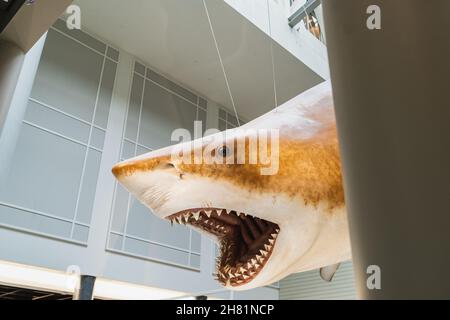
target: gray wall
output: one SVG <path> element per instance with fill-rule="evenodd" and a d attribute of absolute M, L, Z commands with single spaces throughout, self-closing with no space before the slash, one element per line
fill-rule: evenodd
<path fill-rule="evenodd" d="M 122 159 L 168 145 L 172 130 L 179 127 L 192 128 L 194 119 L 203 120 L 209 128 L 219 124 L 219 113 L 229 127 L 235 122 L 231 114 L 223 116 L 220 107 L 136 61 L 129 53 L 108 45 L 84 32 L 67 30 L 63 22 L 59 20 L 49 32 L 25 115 L 20 124 L 20 133 L 6 181 L 0 187 L 0 259 L 65 271 L 71 265 L 78 265 L 83 273 L 111 279 L 195 293 L 213 292 L 224 298 L 278 298 L 278 290 L 275 286 L 246 292 L 230 293 L 221 289 L 211 276 L 214 266 L 214 247 L 211 241 L 182 226 L 173 227 L 155 217 L 117 184 L 110 171 L 113 164 Z"/>

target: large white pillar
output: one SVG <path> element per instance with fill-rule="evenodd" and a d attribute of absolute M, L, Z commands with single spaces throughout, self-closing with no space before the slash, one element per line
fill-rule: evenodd
<path fill-rule="evenodd" d="M 0 40 L 0 181 L 4 181 L 5 175 L 9 168 L 20 132 L 22 122 L 27 106 L 41 56 L 46 37 L 46 33 L 40 39 L 26 54 L 14 44 L 9 42 Z"/>
<path fill-rule="evenodd" d="M 0 132 L 1 132 L 8 112 L 20 72 L 21 71 L 25 55 L 21 49 L 11 42 L 3 40 L 0 40 Z"/>
<path fill-rule="evenodd" d="M 450 0 L 425 1 L 421 0 L 349 0 L 345 1 L 323 0 L 323 4 L 331 73 L 345 184 L 345 191 L 357 287 L 360 298 L 375 299 L 450 299 L 450 93 L 449 89 L 450 61 Z"/>

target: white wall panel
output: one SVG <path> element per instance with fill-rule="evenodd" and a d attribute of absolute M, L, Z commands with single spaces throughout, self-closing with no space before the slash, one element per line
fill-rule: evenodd
<path fill-rule="evenodd" d="M 76 36 L 59 20 L 48 33 L 35 79 L 11 162 L 6 169 L 8 173 L 4 183 L 0 187 L 0 209 L 5 215 L 0 219 L 0 223 L 8 227 L 22 229 L 45 236 L 68 239 L 87 244 L 89 228 L 95 196 L 107 121 L 115 78 L 117 63 L 108 59 L 99 50 L 106 51 L 107 45 L 78 30 Z M 15 214 L 11 215 L 13 207 Z"/>
<path fill-rule="evenodd" d="M 81 175 L 86 147 L 49 133 L 28 124 L 24 124 L 19 138 L 14 156 L 14 160 L 11 166 L 7 180 L 0 187 L 0 197 L 1 201 L 19 206 L 37 210 L 69 219 L 73 219 L 75 206 L 77 201 L 78 181 Z"/>
<path fill-rule="evenodd" d="M 32 92 L 31 97 L 44 102 L 52 106 L 56 106 L 61 110 L 84 120 L 90 122 L 92 118 L 97 95 L 102 66 L 103 57 L 99 54 L 87 47 L 74 41 L 52 28 L 48 33 L 47 39 Z"/>

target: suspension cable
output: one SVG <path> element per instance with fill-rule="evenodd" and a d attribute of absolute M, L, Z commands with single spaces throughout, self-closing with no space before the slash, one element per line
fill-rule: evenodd
<path fill-rule="evenodd" d="M 214 41 L 217 52 L 222 70 L 225 80 L 229 96 L 230 96 L 231 101 L 235 116 L 237 120 L 238 126 L 240 126 L 240 122 L 233 97 L 230 87 L 228 79 L 223 62 L 218 44 L 212 24 L 207 6 L 205 0 L 203 0 L 203 3 L 210 28 Z"/>
<path fill-rule="evenodd" d="M 273 83 L 275 108 L 278 106 L 278 101 L 276 83 L 276 73 L 274 56 L 273 43 L 271 21 L 270 11 L 269 0 L 267 0 L 267 7 L 268 23 L 270 40 L 270 49 L 271 59 L 272 69 Z"/>

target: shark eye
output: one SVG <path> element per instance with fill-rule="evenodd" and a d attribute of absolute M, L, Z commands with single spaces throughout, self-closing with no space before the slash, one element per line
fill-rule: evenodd
<path fill-rule="evenodd" d="M 217 153 L 218 155 L 223 157 L 224 158 L 229 157 L 231 153 L 230 149 L 226 146 L 220 146 L 219 148 L 218 146 Z"/>

